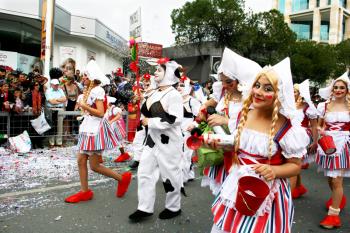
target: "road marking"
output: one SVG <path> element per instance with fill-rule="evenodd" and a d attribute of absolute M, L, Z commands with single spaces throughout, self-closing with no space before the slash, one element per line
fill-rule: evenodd
<path fill-rule="evenodd" d="M 65 189 L 73 187 L 80 186 L 80 182 L 76 182 L 71 184 L 54 186 L 53 187 L 41 188 L 29 190 L 14 192 L 2 194 L 0 194 L 0 199 L 6 198 L 19 196 L 29 194 L 37 193 L 41 192 L 45 192 L 54 190 L 58 190 Z M 95 185 L 106 182 L 112 180 L 109 178 L 107 179 L 105 179 L 97 180 L 89 182 L 89 185 Z"/>

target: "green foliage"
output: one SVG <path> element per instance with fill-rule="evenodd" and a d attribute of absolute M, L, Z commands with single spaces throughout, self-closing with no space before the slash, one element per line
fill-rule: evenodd
<path fill-rule="evenodd" d="M 172 24 L 171 28 L 176 35 L 175 37 L 177 44 L 196 43 L 201 43 L 205 41 L 215 41 L 220 45 L 229 47 L 234 46 L 236 42 L 240 41 L 239 37 L 243 29 L 243 23 L 245 16 L 242 6 L 243 1 L 237 0 L 196 0 L 192 2 L 187 2 L 182 8 L 173 10 L 171 16 L 172 20 Z"/>
<path fill-rule="evenodd" d="M 322 83 L 329 78 L 328 77 L 332 76 L 335 69 L 337 65 L 336 52 L 334 46 L 326 44 L 320 44 L 313 41 L 299 41 L 291 47 L 290 55 L 292 63 L 292 71 L 294 78 L 294 82 L 299 83 L 307 79 L 318 83 Z"/>

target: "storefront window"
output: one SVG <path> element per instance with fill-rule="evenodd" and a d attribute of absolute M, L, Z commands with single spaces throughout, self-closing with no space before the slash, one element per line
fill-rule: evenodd
<path fill-rule="evenodd" d="M 292 11 L 295 12 L 296 12 L 308 9 L 309 5 L 309 0 L 293 0 L 292 3 Z"/>
<path fill-rule="evenodd" d="M 312 39 L 312 22 L 292 22 L 291 27 L 292 31 L 294 31 L 297 35 L 297 39 L 305 39 L 307 40 Z"/>
<path fill-rule="evenodd" d="M 285 0 L 279 0 L 278 7 L 278 9 L 283 15 L 285 11 Z"/>
<path fill-rule="evenodd" d="M 329 39 L 329 22 L 322 21 L 321 23 L 320 32 L 320 40 L 323 41 L 328 41 Z"/>

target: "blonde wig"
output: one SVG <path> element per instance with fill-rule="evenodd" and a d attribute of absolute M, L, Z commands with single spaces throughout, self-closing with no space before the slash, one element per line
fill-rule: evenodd
<path fill-rule="evenodd" d="M 299 84 L 294 84 L 293 86 L 294 90 L 298 91 L 299 95 L 297 99 L 295 100 L 296 104 L 296 107 L 302 106 L 304 103 L 302 96 L 300 94 Z"/>
<path fill-rule="evenodd" d="M 253 83 L 253 87 L 257 81 L 262 77 L 266 77 L 269 81 L 273 87 L 275 91 L 275 99 L 273 103 L 273 107 L 271 127 L 269 134 L 269 159 L 272 155 L 273 139 L 276 132 L 275 126 L 279 116 L 280 103 L 278 97 L 278 77 L 275 71 L 270 69 L 268 70 L 264 70 L 258 74 L 254 82 Z M 249 111 L 249 108 L 253 101 L 253 92 L 251 91 L 248 98 L 244 101 L 241 113 L 241 117 L 240 120 L 235 137 L 234 154 L 233 161 L 235 164 L 239 164 L 238 158 L 238 154 L 240 143 L 240 139 L 241 133 L 247 120 L 247 116 Z"/>

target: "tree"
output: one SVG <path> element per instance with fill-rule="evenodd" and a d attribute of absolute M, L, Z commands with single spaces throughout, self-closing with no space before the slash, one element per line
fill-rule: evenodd
<path fill-rule="evenodd" d="M 245 16 L 243 8 L 243 1 L 239 0 L 194 0 L 196 1 L 186 3 L 182 8 L 173 10 L 171 16 L 172 20 L 172 24 L 171 28 L 176 35 L 175 40 L 178 45 L 190 43 L 198 43 L 200 46 L 202 42 L 209 41 L 215 41 L 219 46 L 223 48 L 226 46 L 232 48 L 238 47 L 237 45 L 240 40 L 240 36 L 243 30 Z"/>
<path fill-rule="evenodd" d="M 291 56 L 292 70 L 294 82 L 299 83 L 306 79 L 310 79 L 310 80 L 320 84 L 326 81 L 330 77 L 332 77 L 337 64 L 336 56 L 336 52 L 334 46 L 326 44 L 320 44 L 313 41 L 297 41 L 292 47 L 290 52 Z"/>
<path fill-rule="evenodd" d="M 251 15 L 247 21 L 248 23 L 247 28 L 251 27 L 255 27 L 256 29 L 251 30 L 254 35 L 254 30 L 257 34 L 251 38 L 246 37 L 247 40 L 251 40 L 251 46 L 247 48 L 245 55 L 251 58 L 256 61 L 261 65 L 274 64 L 289 55 L 290 48 L 294 44 L 296 40 L 296 36 L 295 34 L 284 21 L 284 16 L 279 11 L 275 10 L 271 10 L 268 12 L 264 12 L 256 14 Z"/>
<path fill-rule="evenodd" d="M 337 67 L 335 71 L 335 77 L 339 76 L 345 72 L 345 70 L 350 68 L 350 39 L 343 41 L 337 45 L 335 47 L 337 55 Z"/>

